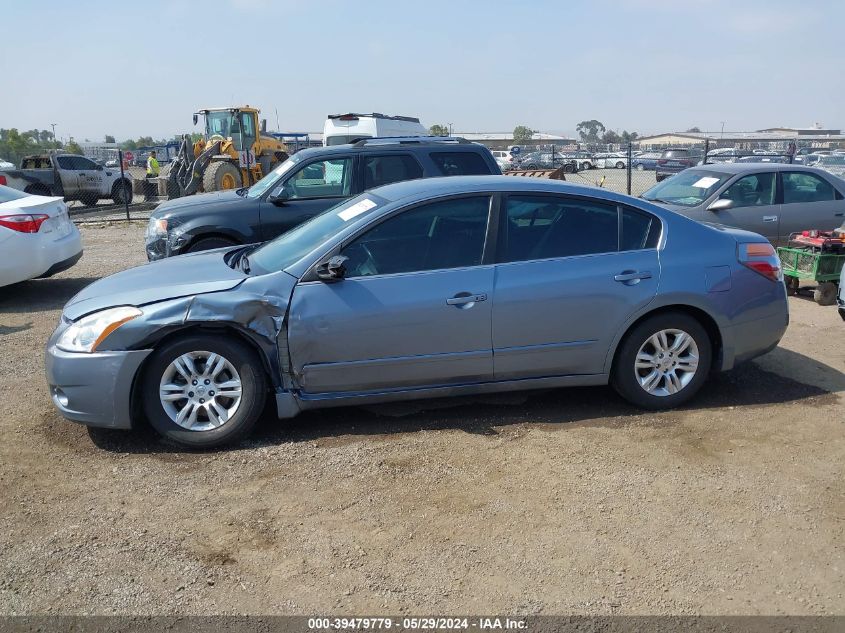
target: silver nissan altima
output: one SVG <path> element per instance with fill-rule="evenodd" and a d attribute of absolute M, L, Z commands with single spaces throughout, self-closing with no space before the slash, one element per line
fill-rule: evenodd
<path fill-rule="evenodd" d="M 214 447 L 248 435 L 269 397 L 281 419 L 307 409 L 495 391 L 611 384 L 622 397 L 639 407 L 661 409 L 681 405 L 696 394 L 711 372 L 726 370 L 776 347 L 788 324 L 786 293 L 778 260 L 771 245 L 759 234 L 696 222 L 643 200 L 559 182 L 487 176 L 428 179 L 386 185 L 344 202 L 270 242 L 180 256 L 134 268 L 95 282 L 69 301 L 47 346 L 47 379 L 54 404 L 65 417 L 88 425 L 124 429 L 147 422 L 165 437 L 185 447 Z"/>

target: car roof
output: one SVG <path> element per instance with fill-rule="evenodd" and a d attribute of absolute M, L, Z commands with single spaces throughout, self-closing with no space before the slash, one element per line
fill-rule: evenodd
<path fill-rule="evenodd" d="M 397 182 L 372 189 L 371 192 L 383 198 L 393 201 L 404 200 L 410 198 L 426 198 L 455 194 L 484 192 L 554 193 L 587 196 L 612 202 L 631 204 L 636 199 L 598 187 L 574 184 L 558 180 L 489 175 L 487 176 L 458 176 L 438 177 Z"/>
<path fill-rule="evenodd" d="M 747 172 L 763 170 L 768 171 L 797 171 L 818 174 L 823 174 L 827 173 L 822 170 L 797 164 L 766 162 L 767 163 L 760 162 L 756 163 L 752 162 L 737 163 L 719 163 L 695 166 L 687 169 L 694 170 L 718 171 L 728 174 L 738 174 Z"/>
<path fill-rule="evenodd" d="M 342 144 L 309 148 L 301 150 L 294 155 L 300 159 L 341 154 L 346 154 L 360 152 L 376 152 L 380 153 L 396 151 L 407 152 L 436 149 L 443 152 L 462 151 L 472 151 L 476 152 L 487 148 L 481 144 L 469 142 L 459 143 L 451 143 L 434 141 L 394 142 L 388 141 L 368 144 Z"/>

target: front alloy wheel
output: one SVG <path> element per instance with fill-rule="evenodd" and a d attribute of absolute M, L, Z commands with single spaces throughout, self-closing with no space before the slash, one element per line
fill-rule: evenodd
<path fill-rule="evenodd" d="M 260 416 L 266 399 L 267 379 L 262 363 L 255 351 L 237 338 L 224 335 L 190 334 L 165 343 L 156 349 L 145 366 L 141 392 L 144 411 L 149 422 L 162 436 L 182 446 L 190 448 L 210 448 L 234 442 L 248 434 Z"/>
<path fill-rule="evenodd" d="M 160 383 L 159 396 L 162 407 L 173 422 L 187 430 L 202 431 L 218 428 L 228 422 L 237 411 L 241 403 L 242 387 L 240 376 L 229 360 L 213 352 L 198 351 L 183 354 L 170 363 L 163 375 Z"/>

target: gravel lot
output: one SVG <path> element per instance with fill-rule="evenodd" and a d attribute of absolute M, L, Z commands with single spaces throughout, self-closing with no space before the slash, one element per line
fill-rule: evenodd
<path fill-rule="evenodd" d="M 141 224 L 83 228 L 86 254 L 77 266 L 55 278 L 0 289 L 0 429 L 0 614 L 355 613 L 814 614 L 845 613 L 845 497 L 842 485 L 845 456 L 845 326 L 833 308 L 822 308 L 803 297 L 791 298 L 792 323 L 779 349 L 711 382 L 689 409 L 656 414 L 636 411 L 605 387 L 312 413 L 283 423 L 266 416 L 254 440 L 231 451 L 207 453 L 176 453 L 149 431 L 89 434 L 84 427 L 62 420 L 51 407 L 43 375 L 42 348 L 68 298 L 94 279 L 144 261 Z"/>

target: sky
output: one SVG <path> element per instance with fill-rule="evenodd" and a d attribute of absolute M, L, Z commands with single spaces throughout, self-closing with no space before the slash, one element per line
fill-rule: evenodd
<path fill-rule="evenodd" d="M 838 0 L 547 0 L 525 1 L 462 0 L 414 2 L 399 0 L 250 0 L 38 1 L 0 0 L 3 53 L 0 57 L 0 128 L 46 129 L 54 122 L 59 138 L 99 141 L 108 133 L 119 140 L 146 135 L 162 138 L 193 130 L 191 114 L 199 108 L 247 104 L 261 108 L 271 130 L 321 132 L 327 114 L 352 111 L 418 116 L 424 125 L 451 124 L 456 132 L 501 132 L 522 124 L 541 132 L 572 135 L 579 120 L 599 119 L 610 129 L 654 133 L 689 129 L 741 131 L 781 126 L 845 127 L 845 48 L 842 44 L 845 2 Z"/>

